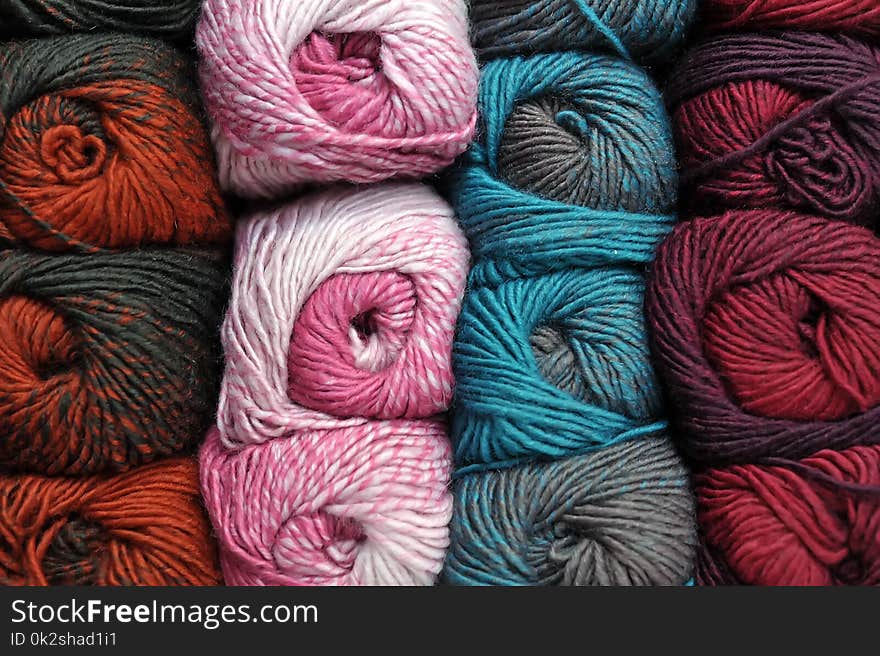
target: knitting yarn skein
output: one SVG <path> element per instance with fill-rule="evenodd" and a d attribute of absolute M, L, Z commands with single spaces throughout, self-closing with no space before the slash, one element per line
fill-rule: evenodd
<path fill-rule="evenodd" d="M 880 442 L 880 240 L 865 228 L 777 209 L 733 212 L 680 225 L 660 247 L 646 303 L 657 365 L 675 410 L 677 434 L 684 449 L 697 463 L 715 466 L 750 463 L 769 457 L 804 459 L 823 449 L 841 449 Z"/>
<path fill-rule="evenodd" d="M 815 0 L 807 3 L 802 0 L 706 0 L 703 5 L 703 23 L 711 29 L 724 30 L 735 29 L 753 31 L 764 31 L 776 29 L 791 29 L 837 33 L 847 33 L 859 36 L 875 36 L 880 34 L 880 5 L 874 0 Z"/>
<path fill-rule="evenodd" d="M 471 11 L 475 46 L 482 57 L 489 59 L 517 54 L 567 50 L 608 51 L 618 55 L 653 62 L 661 61 L 669 56 L 680 43 L 695 14 L 696 2 L 692 0 L 471 0 Z"/>
<path fill-rule="evenodd" d="M 183 449 L 202 437 L 213 413 L 219 362 L 216 330 L 225 296 L 225 266 L 216 256 L 194 251 L 176 250 L 140 251 L 83 255 L 46 255 L 23 251 L 0 251 L 0 435 L 0 465 L 45 474 L 82 474 L 125 469 Z"/>
<path fill-rule="evenodd" d="M 431 190 L 418 184 L 387 184 L 361 190 L 340 187 L 307 196 L 293 204 L 245 218 L 238 224 L 231 301 L 222 331 L 226 363 L 217 422 L 223 442 L 230 449 L 292 435 L 298 431 L 342 428 L 378 419 L 424 418 L 446 410 L 452 395 L 451 347 L 468 265 L 468 248 L 449 206 Z"/>
<path fill-rule="evenodd" d="M 880 48 L 848 37 L 794 32 L 776 34 L 723 36 L 704 42 L 692 49 L 671 79 L 669 95 L 674 111 L 674 126 L 682 161 L 684 194 L 689 210 L 698 214 L 716 214 L 719 208 L 787 207 L 876 228 L 880 196 L 880 124 L 877 120 L 877 109 L 880 105 Z"/>
<path fill-rule="evenodd" d="M 201 451 L 202 491 L 221 546 L 221 562 L 226 582 L 231 585 L 431 585 L 440 570 L 448 541 L 448 525 L 453 505 L 448 487 L 451 460 L 443 423 L 430 421 L 369 422 L 361 426 L 299 433 L 296 437 L 249 445 L 237 452 L 223 449 L 217 430 L 211 432 Z"/>
<path fill-rule="evenodd" d="M 668 439 L 631 440 L 595 452 L 551 462 L 537 462 L 513 468 L 468 474 L 454 483 L 455 519 L 451 526 L 452 542 L 444 570 L 445 580 L 456 585 L 682 585 L 691 575 L 696 533 L 693 505 L 686 469 Z"/>
<path fill-rule="evenodd" d="M 0 45 L 0 239 L 45 250 L 96 250 L 102 248 L 129 248 L 147 244 L 200 245 L 227 242 L 231 236 L 231 222 L 225 213 L 214 176 L 208 140 L 199 118 L 198 102 L 185 58 L 159 41 L 119 35 L 85 34 L 36 40 L 12 42 Z"/>
<path fill-rule="evenodd" d="M 396 177 L 418 178 L 441 170 L 466 148 L 474 129 L 477 65 L 468 40 L 466 10 L 463 0 L 310 0 L 296 3 L 277 0 L 206 0 L 197 32 L 203 93 L 214 127 L 212 135 L 219 162 L 221 185 L 247 198 L 280 196 L 307 182 L 347 181 L 365 183 Z"/>
<path fill-rule="evenodd" d="M 880 585 L 880 446 L 857 446 L 840 451 L 823 450 L 801 461 L 774 460 L 772 464 L 748 464 L 708 470 L 697 475 L 695 480 L 701 524 L 704 534 L 696 580 L 700 585 Z"/>
<path fill-rule="evenodd" d="M 616 264 L 643 264 L 652 260 L 654 249 L 671 228 L 677 188 L 676 166 L 669 123 L 660 95 L 642 70 L 621 60 L 596 55 L 567 53 L 492 61 L 483 68 L 479 101 L 483 137 L 472 146 L 453 182 L 451 196 L 472 246 L 475 262 L 472 283 L 494 285 L 511 277 L 541 275 L 548 271 Z"/>
<path fill-rule="evenodd" d="M 4 0 L 0 5 L 0 38 L 20 38 L 24 36 L 45 36 L 75 32 L 101 30 L 138 33 L 169 38 L 174 38 L 185 35 L 194 25 L 200 6 L 199 0 L 89 0 Z"/>
<path fill-rule="evenodd" d="M 198 471 L 194 459 L 173 458 L 144 466 L 123 474 L 77 478 L 47 477 L 32 475 L 0 474 L 0 584 L 37 586 L 52 585 L 174 586 L 187 585 L 217 585 L 221 583 L 214 544 L 210 537 L 210 528 L 199 498 Z"/>

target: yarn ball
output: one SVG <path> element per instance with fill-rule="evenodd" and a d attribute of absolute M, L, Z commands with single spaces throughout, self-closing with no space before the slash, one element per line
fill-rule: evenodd
<path fill-rule="evenodd" d="M 696 45 L 673 75 L 669 91 L 683 172 L 683 197 L 690 211 L 713 215 L 726 208 L 737 209 L 786 207 L 875 227 L 880 206 L 880 124 L 877 120 L 877 109 L 880 104 L 880 48 L 844 36 L 801 33 L 724 36 Z"/>
<path fill-rule="evenodd" d="M 292 204 L 243 218 L 237 228 L 231 303 L 221 331 L 226 361 L 217 422 L 225 446 L 232 448 L 291 435 L 295 432 L 356 426 L 377 419 L 425 418 L 447 409 L 452 395 L 451 349 L 468 267 L 468 247 L 450 208 L 435 192 L 420 184 L 388 184 L 359 189 L 338 187 L 301 198 Z"/>
<path fill-rule="evenodd" d="M 178 245 L 224 243 L 231 238 L 231 222 L 224 210 L 215 178 L 208 138 L 200 121 L 198 101 L 187 60 L 162 42 L 126 36 L 85 34 L 0 44 L 0 239 L 50 251 L 132 247 L 157 243 Z"/>
<path fill-rule="evenodd" d="M 693 500 L 685 467 L 668 439 L 632 440 L 588 454 L 550 462 L 536 462 L 514 468 L 470 474 L 454 482 L 455 520 L 451 525 L 452 543 L 445 565 L 444 580 L 456 585 L 683 585 L 691 578 L 696 534 Z"/>
<path fill-rule="evenodd" d="M 604 50 L 625 57 L 654 62 L 668 58 L 682 41 L 695 13 L 696 0 L 471 0 L 471 20 L 473 24 L 473 41 L 481 57 L 489 59 L 517 54 L 575 49 L 591 51 Z"/>
<path fill-rule="evenodd" d="M 480 87 L 481 139 L 473 145 L 452 180 L 450 195 L 470 241 L 476 264 L 472 276 L 473 284 L 494 284 L 514 277 L 540 275 L 549 271 L 613 264 L 644 264 L 652 260 L 655 247 L 673 227 L 677 187 L 676 165 L 669 121 L 660 94 L 642 70 L 621 60 L 603 56 L 569 52 L 492 61 L 484 67 Z"/>
<path fill-rule="evenodd" d="M 497 286 L 472 288 L 465 298 L 454 346 L 456 394 L 451 430 L 458 465 L 512 461 L 533 456 L 557 458 L 660 432 L 665 428 L 665 421 L 656 419 L 664 409 L 650 360 L 644 317 L 644 280 L 641 274 L 626 269 L 600 269 L 557 272 L 534 278 L 515 278 Z"/>
<path fill-rule="evenodd" d="M 216 548 L 210 537 L 210 528 L 199 497 L 198 470 L 194 459 L 172 458 L 117 475 L 70 478 L 32 475 L 0 474 L 0 584 L 36 586 L 55 585 L 167 586 L 196 585 L 219 585 L 221 580 L 216 558 Z"/>
<path fill-rule="evenodd" d="M 711 469 L 697 475 L 695 480 L 701 524 L 704 530 L 697 580 L 702 585 L 826 586 L 831 585 L 880 585 L 880 446 L 857 446 L 841 451 L 823 450 L 801 461 L 767 465 L 737 465 L 722 469 Z"/>
<path fill-rule="evenodd" d="M 0 251 L 0 412 L 0 465 L 45 474 L 83 474 L 109 470 L 123 470 L 180 450 L 201 438 L 212 417 L 220 358 L 216 334 L 225 297 L 225 267 L 217 256 L 181 250 L 140 251 L 83 255 L 48 255 L 19 251 Z"/>
<path fill-rule="evenodd" d="M 716 466 L 753 463 L 764 457 L 803 459 L 822 449 L 841 449 L 880 442 L 880 263 L 880 240 L 866 228 L 782 210 L 737 211 L 680 225 L 659 249 L 646 304 L 658 371 L 666 384 L 681 445 L 697 463 Z"/>
<path fill-rule="evenodd" d="M 811 31 L 840 32 L 863 36 L 875 36 L 880 34 L 880 4 L 875 0 L 815 0 L 807 3 L 802 0 L 706 0 L 701 7 L 703 14 L 703 23 L 708 29 L 762 31 L 777 29 L 794 29 Z"/>
<path fill-rule="evenodd" d="M 201 3 L 197 0 L 5 0 L 0 5 L 0 38 L 20 38 L 24 36 L 44 36 L 74 32 L 98 30 L 141 33 L 170 38 L 182 37 L 192 30 Z"/>
<path fill-rule="evenodd" d="M 464 0 L 308 0 L 296 3 L 279 0 L 206 0 L 196 33 L 201 60 L 202 89 L 213 124 L 213 139 L 219 162 L 221 185 L 244 197 L 280 196 L 308 182 L 347 181 L 365 183 L 396 177 L 418 178 L 441 170 L 466 148 L 474 130 L 477 65 L 469 43 Z"/>
<path fill-rule="evenodd" d="M 448 541 L 448 528 L 453 504 L 448 488 L 451 460 L 443 423 L 428 421 L 392 421 L 328 430 L 302 432 L 295 437 L 247 446 L 237 452 L 223 449 L 218 430 L 211 431 L 201 453 L 202 489 L 220 546 L 221 566 L 228 585 L 431 585 L 440 571 Z"/>

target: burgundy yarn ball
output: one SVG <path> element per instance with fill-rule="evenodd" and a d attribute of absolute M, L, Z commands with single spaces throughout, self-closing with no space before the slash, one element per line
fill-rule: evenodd
<path fill-rule="evenodd" d="M 681 63 L 669 87 L 673 124 L 682 166 L 682 197 L 687 213 L 714 214 L 723 208 L 736 209 L 787 207 L 876 228 L 880 198 L 880 48 L 848 37 L 793 32 L 789 33 L 720 36 L 697 45 Z"/>
<path fill-rule="evenodd" d="M 765 31 L 775 29 L 796 29 L 801 30 L 846 33 L 863 36 L 875 36 L 880 34 L 880 3 L 874 0 L 758 0 L 703 0 L 703 25 L 709 29 L 718 30 L 734 30 Z"/>
<path fill-rule="evenodd" d="M 802 459 L 822 449 L 839 449 L 880 442 L 880 240 L 869 230 L 841 222 L 781 210 L 737 211 L 680 224 L 659 249 L 646 306 L 658 371 L 665 383 L 680 444 L 696 465 L 717 466 L 754 462 L 767 457 Z"/>
<path fill-rule="evenodd" d="M 772 464 L 739 465 L 701 472 L 695 478 L 699 519 L 704 533 L 697 565 L 697 582 L 701 585 L 880 585 L 880 446 L 861 446 L 840 451 L 824 450 L 797 462 L 771 460 Z"/>

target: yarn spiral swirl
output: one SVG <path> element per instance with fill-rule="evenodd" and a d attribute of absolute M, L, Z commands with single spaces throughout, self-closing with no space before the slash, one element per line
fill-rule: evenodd
<path fill-rule="evenodd" d="M 173 586 L 188 585 L 219 585 L 221 581 L 209 525 L 199 498 L 198 471 L 194 460 L 178 457 L 154 463 L 117 475 L 70 478 L 0 473 L 0 584 L 37 586 L 54 585 Z"/>
<path fill-rule="evenodd" d="M 683 224 L 660 247 L 647 300 L 657 366 L 676 412 L 676 433 L 683 448 L 695 462 L 714 466 L 751 463 L 766 457 L 802 459 L 824 449 L 841 449 L 880 442 L 880 377 L 880 315 L 880 240 L 864 228 L 781 210 L 736 211 Z"/>
<path fill-rule="evenodd" d="M 452 503 L 448 488 L 452 460 L 443 422 L 431 418 L 446 410 L 452 395 L 451 345 L 468 268 L 468 248 L 449 206 L 429 188 L 414 184 L 387 184 L 361 189 L 338 187 L 304 197 L 289 205 L 245 218 L 238 225 L 231 303 L 221 332 L 227 360 L 216 428 L 201 452 L 201 469 L 206 502 L 220 542 L 224 572 L 231 583 L 299 585 L 331 584 L 358 585 L 430 584 L 440 571 L 446 546 Z"/>
<path fill-rule="evenodd" d="M 133 32 L 168 38 L 179 38 L 190 32 L 198 15 L 200 4 L 199 0 L 5 0 L 0 5 L 0 38 L 20 38 L 24 36 L 43 36 L 97 30 L 104 31 Z"/>
<path fill-rule="evenodd" d="M 683 169 L 683 198 L 689 199 L 689 211 L 714 215 L 719 209 L 780 208 L 785 207 L 876 227 L 880 197 L 880 125 L 875 118 L 880 101 L 880 48 L 845 36 L 790 32 L 777 34 L 721 36 L 694 46 L 671 79 L 669 97 L 674 108 L 674 123 Z"/>
<path fill-rule="evenodd" d="M 695 530 L 692 499 L 683 465 L 666 436 L 657 384 L 650 363 L 643 313 L 644 279 L 638 268 L 650 261 L 656 244 L 671 230 L 676 192 L 676 174 L 669 123 L 658 92 L 638 67 L 603 55 L 566 53 L 491 61 L 484 67 L 479 98 L 481 133 L 451 181 L 450 190 L 475 257 L 453 350 L 456 385 L 451 431 L 458 469 L 454 486 L 455 508 L 444 578 L 454 584 L 683 584 L 691 577 Z"/>
<path fill-rule="evenodd" d="M 470 241 L 475 262 L 472 282 L 492 285 L 513 277 L 538 275 L 550 269 L 580 269 L 610 264 L 648 263 L 658 242 L 671 230 L 677 187 L 676 166 L 669 123 L 660 95 L 644 72 L 631 64 L 601 55 L 563 53 L 495 60 L 485 65 L 482 74 L 479 98 L 483 137 L 473 144 L 455 177 L 451 197 Z M 602 167 L 594 165 L 598 158 L 604 158 Z"/>
<path fill-rule="evenodd" d="M 738 29 L 752 31 L 764 31 L 774 29 L 791 29 L 837 33 L 847 33 L 863 37 L 880 35 L 880 7 L 875 0 L 817 0 L 811 3 L 800 0 L 706 0 L 703 9 L 703 24 L 710 29 L 723 30 Z"/>
<path fill-rule="evenodd" d="M 610 52 L 617 55 L 655 62 L 668 58 L 680 44 L 695 13 L 696 3 L 692 0 L 473 0 L 470 5 L 474 44 L 481 56 L 488 59 L 513 55 L 552 51 L 581 50 Z"/>
<path fill-rule="evenodd" d="M 432 585 L 449 543 L 448 528 L 452 507 L 448 486 L 451 464 L 448 441 L 442 421 L 384 421 L 344 428 L 301 432 L 294 437 L 248 446 L 237 452 L 223 449 L 217 431 L 210 433 L 201 453 L 203 491 L 221 547 L 221 565 L 228 585 Z"/>
<path fill-rule="evenodd" d="M 321 0 L 304 4 L 265 0 L 206 0 L 197 32 L 203 93 L 214 126 L 213 135 L 222 186 L 244 197 L 278 197 L 308 182 L 348 181 L 358 183 L 376 182 L 394 177 L 419 178 L 445 167 L 466 148 L 475 127 L 476 62 L 468 40 L 464 0 L 435 0 L 415 3 L 404 0 Z"/>
<path fill-rule="evenodd" d="M 168 249 L 82 255 L 48 255 L 12 250 L 0 252 L 0 377 L 0 465 L 45 474 L 83 474 L 128 468 L 180 450 L 201 438 L 213 412 L 219 366 L 217 328 L 225 295 L 225 274 L 222 259 L 202 252 Z"/>
<path fill-rule="evenodd" d="M 208 139 L 199 117 L 198 102 L 185 58 L 159 41 L 120 35 L 79 34 L 40 40 L 14 41 L 0 45 L 0 237 L 10 243 L 52 251 L 69 250 L 92 251 L 104 248 L 130 248 L 148 244 L 203 245 L 224 243 L 231 238 L 231 223 L 224 210 L 214 176 Z"/>

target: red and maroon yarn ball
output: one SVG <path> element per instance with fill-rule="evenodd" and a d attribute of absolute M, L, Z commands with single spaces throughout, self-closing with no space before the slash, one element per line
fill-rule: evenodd
<path fill-rule="evenodd" d="M 863 227 L 788 210 L 760 209 L 699 218 L 680 224 L 658 250 L 646 306 L 656 364 L 669 400 L 676 437 L 694 469 L 703 547 L 699 557 L 698 582 L 708 585 L 742 583 L 772 585 L 877 584 L 880 567 L 880 445 L 880 239 Z"/>
<path fill-rule="evenodd" d="M 703 17 L 702 26 L 710 30 L 733 30 L 764 31 L 780 29 L 791 29 L 840 33 L 848 33 L 861 36 L 880 36 L 880 3 L 874 0 L 705 0 L 702 5 Z"/>
<path fill-rule="evenodd" d="M 787 33 L 726 35 L 701 42 L 689 52 L 671 79 L 668 91 L 681 166 L 683 211 L 688 215 L 713 215 L 724 209 L 790 208 L 876 228 L 880 198 L 880 121 L 876 118 L 880 107 L 880 47 L 845 36 L 791 32 Z"/>

